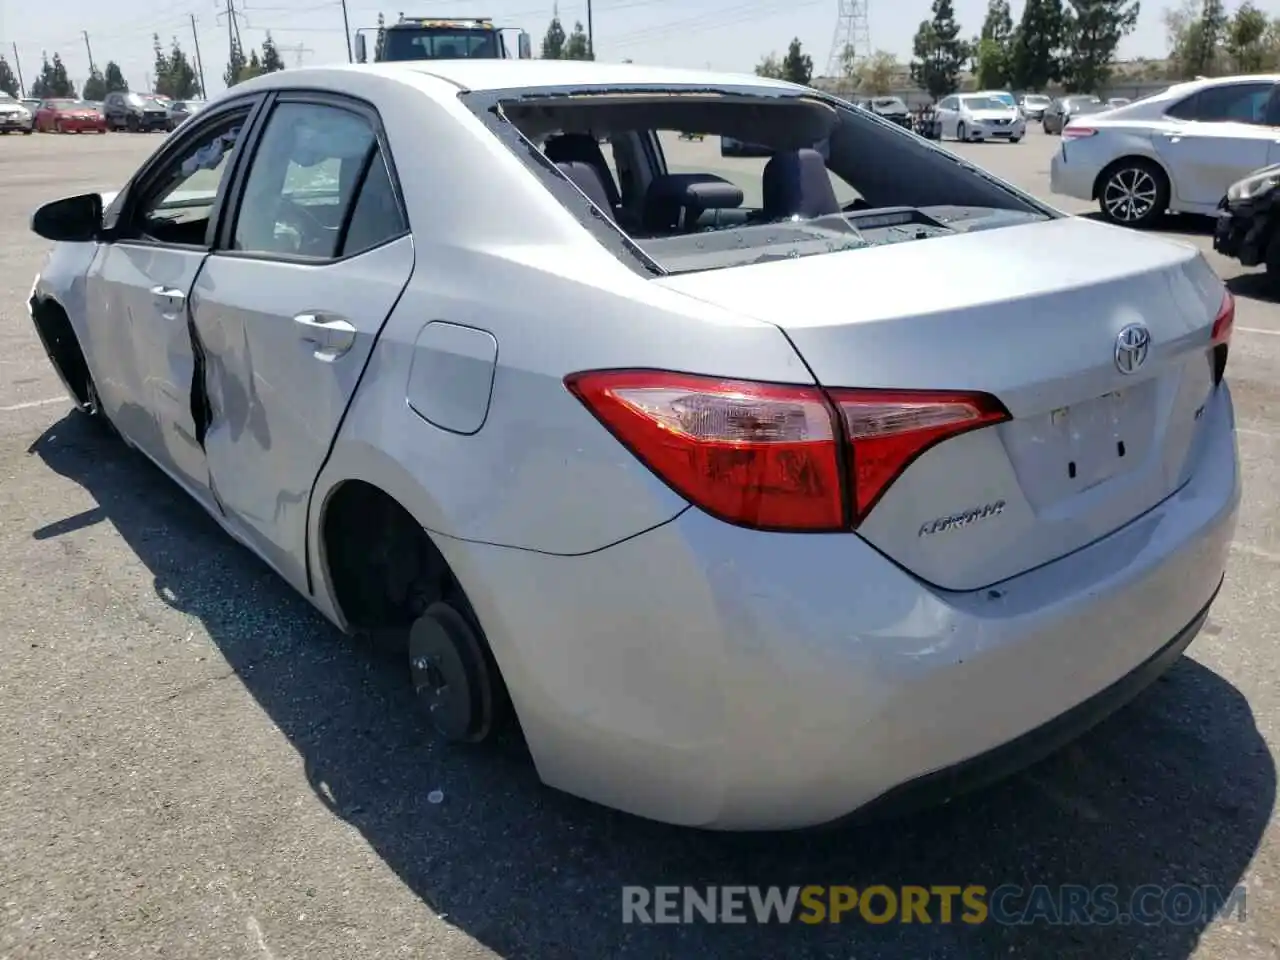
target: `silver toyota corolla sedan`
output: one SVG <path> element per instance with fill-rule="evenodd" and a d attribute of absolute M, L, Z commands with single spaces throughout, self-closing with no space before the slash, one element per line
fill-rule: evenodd
<path fill-rule="evenodd" d="M 1065 216 L 898 126 L 809 89 L 755 77 L 578 62 L 468 61 L 287 70 L 237 85 L 181 127 L 118 193 L 67 198 L 39 209 L 32 229 L 56 244 L 30 295 L 31 318 L 77 405 L 147 456 L 338 626 L 400 644 L 428 717 L 451 740 L 482 741 L 514 714 L 545 783 L 649 818 L 719 829 L 798 827 L 950 795 L 1045 754 L 1137 694 L 1191 643 L 1221 585 L 1240 493 L 1232 404 L 1224 374 L 1234 303 L 1199 252 L 1176 242 Z M 765 157 L 722 156 L 721 138 L 769 147 Z"/>

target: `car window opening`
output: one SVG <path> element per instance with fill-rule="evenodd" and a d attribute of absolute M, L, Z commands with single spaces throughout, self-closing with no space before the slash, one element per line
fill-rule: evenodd
<path fill-rule="evenodd" d="M 1054 214 L 1034 201 L 885 121 L 812 96 L 691 91 L 639 91 L 586 97 L 534 91 L 506 92 L 498 103 L 467 93 L 462 97 L 496 133 L 509 123 L 527 143 L 517 154 L 542 178 L 569 180 L 599 213 L 583 220 L 595 231 L 620 231 L 667 274 L 713 269 L 783 258 L 795 258 L 1048 219 Z"/>

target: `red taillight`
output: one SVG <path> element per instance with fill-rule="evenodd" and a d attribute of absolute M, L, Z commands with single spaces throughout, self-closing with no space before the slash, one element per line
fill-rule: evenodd
<path fill-rule="evenodd" d="M 568 377 L 565 384 L 632 452 L 680 495 L 712 515 L 739 525 L 778 530 L 829 530 L 844 527 L 842 476 L 834 415 L 819 388 L 754 383 L 652 371 L 601 371 Z"/>
<path fill-rule="evenodd" d="M 1094 136 L 1098 133 L 1097 129 L 1089 127 L 1079 127 L 1068 125 L 1062 130 L 1061 135 L 1063 139 L 1074 139 Z"/>
<path fill-rule="evenodd" d="M 830 394 L 837 406 L 850 447 L 849 452 L 854 525 L 860 522 L 890 486 L 914 460 L 939 442 L 972 430 L 1010 419 L 1007 410 L 992 396 L 971 393 L 861 390 L 831 390 Z"/>
<path fill-rule="evenodd" d="M 768 384 L 646 370 L 589 372 L 566 377 L 566 385 L 622 443 L 680 495 L 708 513 L 735 524 L 759 529 L 830 532 L 856 526 L 905 468 L 927 449 L 949 437 L 1008 418 L 1008 412 L 992 397 L 972 394 L 862 390 L 824 391 L 819 387 Z"/>
<path fill-rule="evenodd" d="M 1235 305 L 1233 294 L 1228 289 L 1225 294 L 1212 328 L 1211 341 L 1214 345 L 1227 343 L 1230 339 L 1234 323 Z"/>

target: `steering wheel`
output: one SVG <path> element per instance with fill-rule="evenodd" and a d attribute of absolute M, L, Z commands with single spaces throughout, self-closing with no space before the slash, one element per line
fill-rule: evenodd
<path fill-rule="evenodd" d="M 283 233 L 289 235 L 294 248 L 292 252 L 306 256 L 329 256 L 334 248 L 333 243 L 337 231 L 323 223 L 304 205 L 282 197 L 277 205 L 274 217 L 277 235 Z"/>

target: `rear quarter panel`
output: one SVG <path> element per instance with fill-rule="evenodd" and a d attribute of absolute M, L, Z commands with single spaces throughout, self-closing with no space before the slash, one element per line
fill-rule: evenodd
<path fill-rule="evenodd" d="M 563 385 L 565 375 L 579 370 L 618 367 L 649 367 L 773 381 L 811 383 L 811 375 L 781 332 L 771 324 L 745 319 L 652 284 L 611 254 L 456 98 L 388 95 L 383 114 L 415 241 L 415 274 L 382 334 L 319 482 L 312 510 L 346 479 L 363 479 L 393 494 L 428 530 L 451 537 L 558 554 L 589 553 L 668 521 L 688 506 L 611 436 Z M 478 432 L 465 436 L 434 425 L 415 412 L 406 399 L 420 332 L 434 320 L 485 331 L 498 341 L 489 407 Z M 377 74 L 353 79 L 378 81 Z"/>

